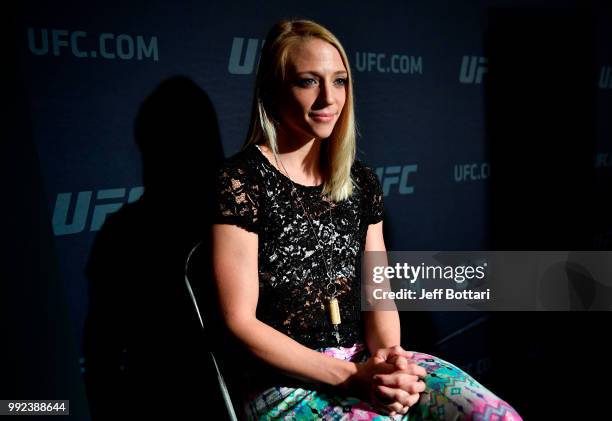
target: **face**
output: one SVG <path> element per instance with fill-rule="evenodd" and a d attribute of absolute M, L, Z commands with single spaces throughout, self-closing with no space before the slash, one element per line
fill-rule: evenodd
<path fill-rule="evenodd" d="M 315 38 L 293 46 L 289 52 L 287 66 L 287 80 L 282 92 L 279 104 L 279 115 L 281 127 L 293 135 L 308 140 L 313 138 L 322 139 L 329 137 L 345 104 L 348 74 L 339 53 L 334 46 L 318 38 Z"/>

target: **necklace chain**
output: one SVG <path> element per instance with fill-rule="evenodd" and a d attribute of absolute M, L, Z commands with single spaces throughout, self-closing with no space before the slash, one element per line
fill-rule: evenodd
<path fill-rule="evenodd" d="M 327 263 L 327 259 L 325 257 L 325 249 L 321 241 L 314 228 L 312 221 L 307 212 L 298 193 L 295 184 L 289 175 L 282 161 L 280 161 L 280 165 L 283 169 L 292 186 L 292 196 L 295 195 L 302 209 L 302 210 L 308 221 L 313 234 L 317 240 L 317 245 L 322 249 L 323 259 L 328 278 L 328 282 L 326 289 L 330 299 L 332 299 L 336 296 L 337 288 L 333 280 L 332 273 Z M 333 270 L 333 241 L 331 245 L 330 262 Z M 333 227 L 332 210 L 332 204 L 330 200 L 329 213 L 331 223 Z M 274 154 L 277 165 L 279 165 L 279 161 L 278 157 Z"/>

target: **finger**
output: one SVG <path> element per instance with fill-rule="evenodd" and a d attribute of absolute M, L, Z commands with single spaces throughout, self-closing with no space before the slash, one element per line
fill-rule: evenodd
<path fill-rule="evenodd" d="M 405 390 L 409 393 L 412 394 L 418 393 L 422 393 L 425 391 L 426 387 L 426 383 L 422 381 L 418 381 L 409 385 L 408 388 L 404 389 Z"/>
<path fill-rule="evenodd" d="M 375 363 L 373 377 L 379 375 L 387 375 L 398 371 L 397 367 L 395 365 L 387 363 L 388 362 L 378 362 L 380 363 Z"/>
<path fill-rule="evenodd" d="M 380 403 L 390 408 L 392 404 L 396 402 L 401 404 L 402 407 L 404 406 L 404 402 L 408 402 L 410 395 L 406 392 L 400 389 L 396 389 L 391 387 L 381 386 L 377 386 L 374 390 L 374 394 Z M 403 408 L 401 408 L 396 408 L 399 410 Z"/>
<path fill-rule="evenodd" d="M 401 405 L 397 408 L 392 408 L 398 411 L 402 409 L 402 407 L 410 403 L 410 399 L 411 395 L 407 392 L 401 389 L 394 388 L 390 388 L 385 386 L 380 385 L 375 388 L 375 394 L 384 404 L 388 405 L 395 402 L 399 403 Z"/>
<path fill-rule="evenodd" d="M 385 361 L 388 359 L 390 351 L 388 348 L 380 348 L 374 353 L 373 357 L 376 359 L 380 359 L 384 361 Z"/>
<path fill-rule="evenodd" d="M 391 404 L 396 401 L 395 400 L 394 396 L 390 396 L 383 392 L 377 388 L 375 389 L 374 389 L 372 394 L 375 398 L 377 402 L 384 406 Z"/>
<path fill-rule="evenodd" d="M 403 370 L 407 369 L 408 365 L 408 359 L 400 355 L 392 355 L 387 361 L 388 363 L 393 364 L 397 367 L 398 370 Z"/>
<path fill-rule="evenodd" d="M 412 407 L 417 403 L 419 399 L 418 395 L 414 396 L 412 396 L 409 401 L 410 401 L 410 403 L 406 405 L 403 406 L 401 410 L 397 411 L 395 411 L 399 414 L 403 415 L 407 414 Z"/>
<path fill-rule="evenodd" d="M 418 380 L 410 381 L 405 381 L 401 380 L 398 386 L 394 386 L 405 391 L 410 394 L 421 393 L 425 392 L 426 386 L 425 382 L 421 381 L 417 379 Z"/>
<path fill-rule="evenodd" d="M 390 387 L 395 387 L 403 390 L 411 394 L 423 392 L 426 388 L 426 385 L 418 376 L 410 375 L 403 373 L 397 373 L 397 379 L 396 384 Z"/>
<path fill-rule="evenodd" d="M 416 405 L 419 400 L 421 395 L 418 393 L 409 395 L 407 401 L 407 405 L 410 407 Z"/>
<path fill-rule="evenodd" d="M 394 355 L 398 355 L 403 357 L 409 359 L 413 358 L 414 354 L 413 352 L 404 350 L 400 345 L 396 345 L 387 349 L 389 349 L 389 357 Z"/>
<path fill-rule="evenodd" d="M 423 378 L 427 376 L 427 372 L 426 369 L 420 366 L 416 363 L 413 362 L 408 364 L 408 367 L 404 371 L 408 373 L 409 374 L 415 375 L 420 377 Z"/>
<path fill-rule="evenodd" d="M 426 369 L 415 362 L 406 361 L 407 365 L 406 367 L 401 369 L 397 367 L 397 361 L 404 358 L 398 357 L 392 357 L 394 358 L 386 362 L 388 363 L 392 361 L 396 362 L 394 366 L 396 370 L 400 370 L 408 374 L 414 375 L 423 378 L 425 378 L 428 374 Z"/>
<path fill-rule="evenodd" d="M 395 355 L 402 356 L 405 358 L 410 359 L 414 356 L 414 353 L 409 351 L 404 350 L 401 346 L 397 345 L 389 348 L 381 348 L 376 351 L 374 355 L 376 359 L 388 360 L 391 357 Z"/>
<path fill-rule="evenodd" d="M 393 413 L 397 413 L 401 411 L 402 410 L 404 406 L 401 404 L 397 402 L 387 406 L 387 408 Z"/>
<path fill-rule="evenodd" d="M 387 403 L 381 402 L 380 398 L 374 394 L 371 400 L 372 407 L 379 413 L 386 414 L 392 416 L 398 411 L 395 411 L 404 407 L 400 405 L 395 406 L 391 405 L 395 402 Z"/>
<path fill-rule="evenodd" d="M 400 371 L 394 364 L 391 364 L 385 361 L 381 362 L 377 362 L 374 357 L 370 357 L 373 364 L 371 366 L 372 371 L 371 372 L 372 380 L 377 375 L 385 375 Z"/>
<path fill-rule="evenodd" d="M 397 402 L 392 402 L 394 403 L 388 404 L 383 407 L 385 412 L 388 413 L 392 414 L 399 413 L 404 407 L 403 405 Z"/>
<path fill-rule="evenodd" d="M 373 406 L 372 407 L 376 413 L 384 415 L 393 416 L 394 414 L 394 410 L 393 412 L 388 410 L 388 409 L 383 406 L 379 404 L 374 404 L 374 401 L 371 406 Z"/>
<path fill-rule="evenodd" d="M 391 373 L 387 374 L 376 374 L 373 378 L 374 383 L 390 387 L 394 387 L 406 390 L 409 384 L 415 383 L 419 381 L 419 377 L 415 375 L 408 374 L 404 372 L 396 372 Z"/>

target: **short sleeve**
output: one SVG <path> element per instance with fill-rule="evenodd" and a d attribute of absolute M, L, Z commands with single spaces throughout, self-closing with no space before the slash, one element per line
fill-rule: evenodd
<path fill-rule="evenodd" d="M 376 173 L 370 168 L 366 166 L 364 169 L 366 174 L 365 176 L 367 188 L 366 201 L 367 199 L 367 224 L 375 224 L 383 220 L 384 214 L 384 203 L 382 186 Z"/>
<path fill-rule="evenodd" d="M 214 215 L 214 223 L 236 225 L 248 231 L 258 234 L 260 225 L 259 216 L 260 212 L 259 205 L 259 187 L 255 180 L 249 177 L 249 172 L 244 168 L 227 163 L 218 170 L 216 180 L 216 203 Z"/>

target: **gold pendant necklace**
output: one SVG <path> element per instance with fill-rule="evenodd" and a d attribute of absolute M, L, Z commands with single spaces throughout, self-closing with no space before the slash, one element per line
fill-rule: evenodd
<path fill-rule="evenodd" d="M 328 283 L 326 287 L 328 294 L 328 308 L 330 320 L 334 330 L 333 334 L 339 346 L 341 339 L 340 340 L 339 326 L 341 322 L 339 303 L 336 297 L 337 293 L 336 286 L 333 280 L 332 274 L 327 264 L 324 253 L 324 248 L 321 244 L 321 240 L 314 229 L 311 219 L 306 211 L 302 202 L 297 192 L 297 189 L 294 183 L 290 177 L 281 160 L 280 163 L 292 185 L 291 194 L 296 196 L 298 201 L 314 235 L 317 240 L 317 246 L 321 246 L 322 250 L 323 260 L 328 278 Z M 333 221 L 331 212 L 332 208 L 331 199 L 329 210 L 331 224 L 333 225 Z M 330 259 L 332 267 L 333 269 L 333 242 L 331 245 L 332 251 Z M 279 164 L 279 160 L 275 153 L 274 155 L 278 166 Z"/>
<path fill-rule="evenodd" d="M 331 322 L 334 327 L 334 334 L 339 345 L 340 343 L 340 337 L 339 333 L 338 326 L 341 322 L 339 306 L 338 300 L 335 297 L 330 299 L 329 303 L 330 313 Z"/>

